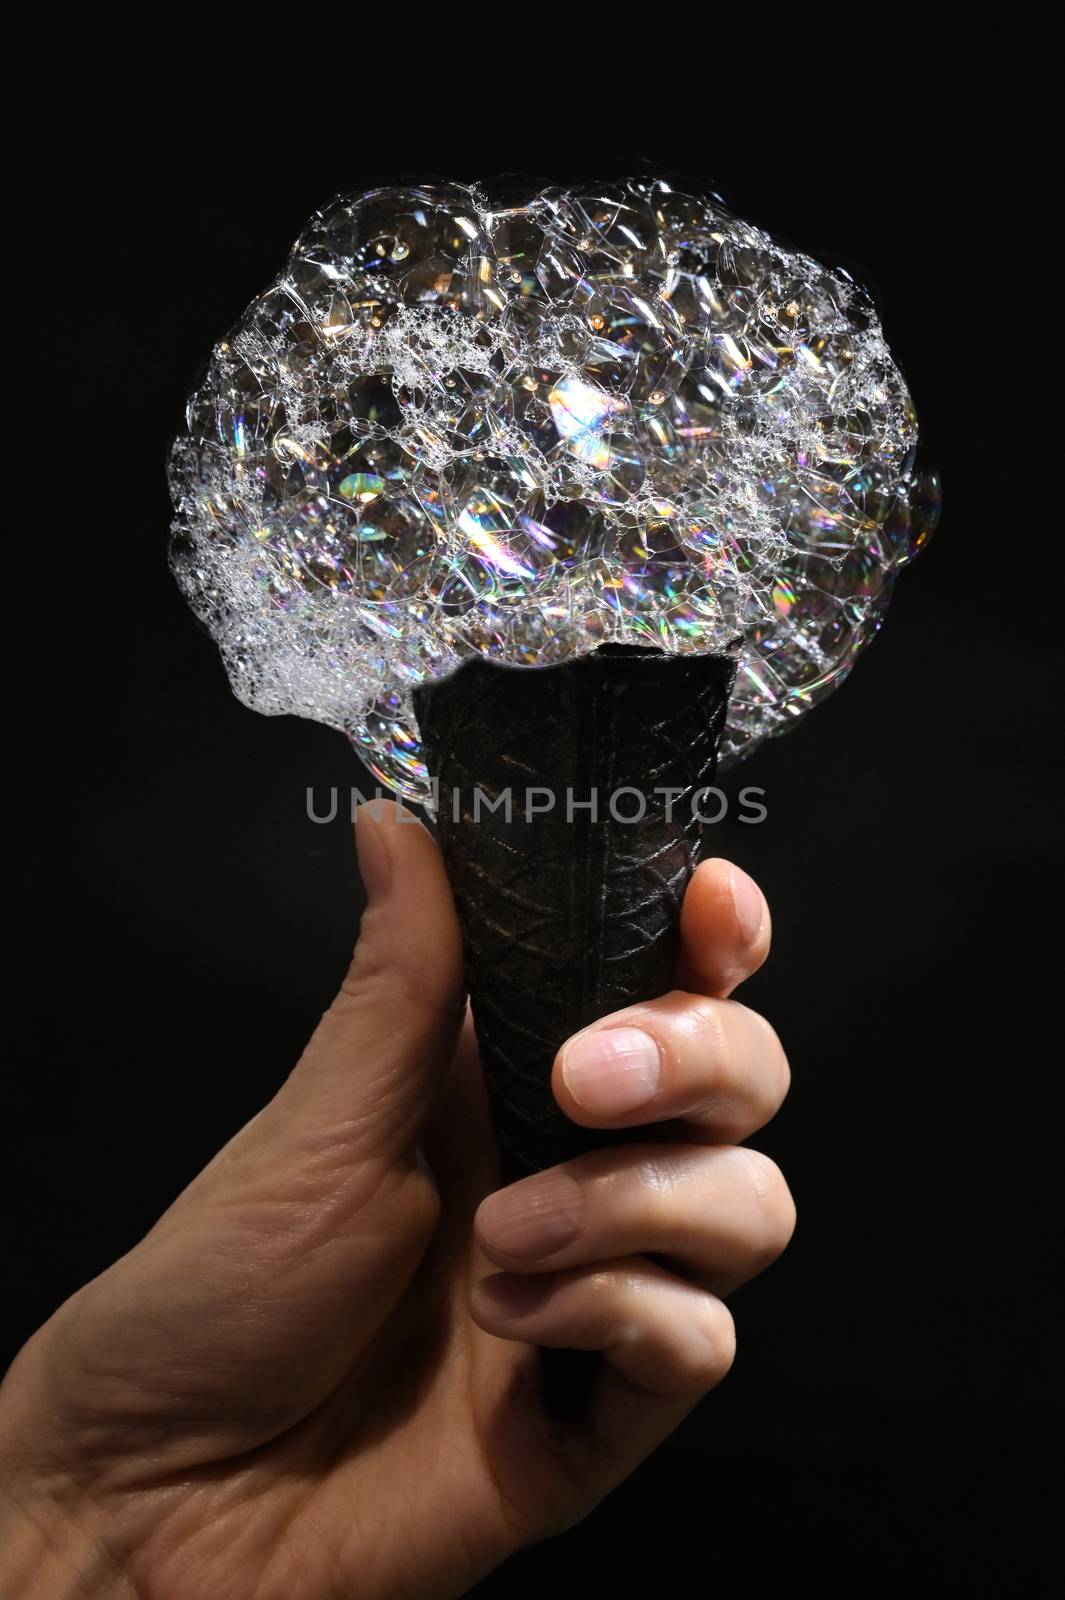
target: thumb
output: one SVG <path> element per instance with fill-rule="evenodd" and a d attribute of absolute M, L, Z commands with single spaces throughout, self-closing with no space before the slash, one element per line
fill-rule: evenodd
<path fill-rule="evenodd" d="M 438 1202 L 417 1149 L 422 1127 L 445 1083 L 464 1012 L 460 934 L 440 853 L 428 832 L 401 806 L 377 801 L 358 814 L 357 840 L 368 900 L 351 969 L 296 1067 L 273 1099 L 215 1156 L 132 1251 L 67 1302 L 39 1335 L 60 1357 L 45 1364 L 67 1375 L 71 1416 L 104 1417 L 120 1445 L 133 1429 L 138 1449 L 157 1448 L 185 1464 L 206 1458 L 205 1452 L 252 1448 L 304 1416 L 333 1390 L 402 1296 L 435 1224 Z"/>
<path fill-rule="evenodd" d="M 286 1181 L 302 1192 L 310 1173 L 319 1184 L 332 1174 L 331 1212 L 336 1210 L 340 1190 L 347 1194 L 347 1210 L 379 1189 L 384 1177 L 424 1176 L 417 1146 L 434 1103 L 443 1093 L 465 1010 L 460 932 L 440 851 L 426 828 L 400 804 L 376 800 L 357 809 L 356 842 L 367 901 L 352 962 L 339 991 L 291 1073 L 270 1102 L 214 1157 L 179 1199 L 178 1206 L 231 1193 L 236 1186 L 269 1172 L 272 1193 Z"/>
<path fill-rule="evenodd" d="M 348 1130 L 352 1160 L 391 1165 L 414 1152 L 442 1087 L 464 1014 L 465 999 L 460 935 L 451 893 L 439 848 L 423 825 L 399 803 L 378 801 L 358 807 L 355 840 L 367 901 L 351 966 L 337 995 L 275 1103 L 286 1119 L 298 1122 L 305 1134 L 318 1124 L 334 1144 L 340 1131 Z"/>

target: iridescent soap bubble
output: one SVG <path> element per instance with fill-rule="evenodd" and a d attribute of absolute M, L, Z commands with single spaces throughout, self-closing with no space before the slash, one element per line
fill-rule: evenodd
<path fill-rule="evenodd" d="M 296 712 L 344 730 L 378 778 L 414 800 L 429 792 L 410 699 L 412 689 L 475 654 L 523 667 L 570 660 L 609 640 L 739 657 L 723 752 L 733 758 L 786 728 L 839 684 L 882 622 L 897 571 L 925 545 L 938 517 L 938 480 L 915 471 L 916 423 L 905 383 L 886 346 L 872 300 L 847 276 L 783 245 L 709 198 L 643 179 L 497 198 L 462 184 L 405 185 L 336 198 L 312 217 L 279 275 L 214 351 L 172 451 L 173 569 L 190 603 L 215 635 L 238 697 L 265 713 Z"/>

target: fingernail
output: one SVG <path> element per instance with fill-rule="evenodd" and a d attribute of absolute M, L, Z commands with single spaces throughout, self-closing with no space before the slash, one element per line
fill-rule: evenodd
<path fill-rule="evenodd" d="M 525 1260 L 538 1260 L 553 1254 L 576 1237 L 583 1223 L 586 1203 L 581 1188 L 573 1178 L 560 1170 L 520 1181 L 488 1197 L 479 1208 L 476 1221 L 478 1231 L 485 1242 L 509 1255 Z"/>
<path fill-rule="evenodd" d="M 761 892 L 753 880 L 740 868 L 733 866 L 730 870 L 730 886 L 735 915 L 741 933 L 746 943 L 752 943 L 760 931 L 764 910 L 764 900 Z"/>
<path fill-rule="evenodd" d="M 355 831 L 357 855 L 360 874 L 367 896 L 368 904 L 384 897 L 391 887 L 392 869 L 390 853 L 381 828 L 373 818 L 368 803 L 357 806 Z"/>
<path fill-rule="evenodd" d="M 573 1098 L 584 1110 L 600 1115 L 616 1115 L 636 1109 L 652 1097 L 660 1084 L 661 1062 L 659 1048 L 650 1035 L 636 1027 L 601 1028 L 580 1035 L 564 1048 L 561 1067 L 563 1079 Z"/>

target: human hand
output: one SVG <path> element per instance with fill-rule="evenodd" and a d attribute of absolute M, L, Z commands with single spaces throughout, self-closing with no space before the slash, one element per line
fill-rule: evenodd
<path fill-rule="evenodd" d="M 459 929 L 437 845 L 411 817 L 386 804 L 358 819 L 359 856 L 369 900 L 350 972 L 296 1067 L 275 1098 L 222 1149 L 134 1249 L 70 1298 L 21 1350 L 0 1389 L 0 1534 L 11 1600 L 151 1596 L 153 1600 L 431 1600 L 460 1594 L 519 1547 L 571 1526 L 639 1463 L 731 1366 L 734 1325 L 722 1298 L 774 1260 L 794 1228 L 794 1205 L 776 1164 L 740 1143 L 776 1113 L 788 1086 L 788 1063 L 769 1024 L 727 996 L 766 959 L 769 911 L 751 879 L 721 860 L 703 863 L 686 891 L 677 991 L 605 1018 L 570 1041 L 553 1064 L 553 1090 L 564 1112 L 590 1128 L 648 1127 L 646 1141 L 597 1150 L 502 1191 L 475 1044 L 463 996 Z M 536 1344 L 601 1351 L 585 1416 L 561 1421 L 543 1407 Z"/>

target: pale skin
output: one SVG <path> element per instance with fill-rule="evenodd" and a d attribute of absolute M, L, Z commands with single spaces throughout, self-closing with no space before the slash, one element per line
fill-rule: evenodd
<path fill-rule="evenodd" d="M 0 1539 L 10 1600 L 140 1597 L 164 1600 L 443 1600 L 461 1594 L 517 1549 L 574 1525 L 634 1468 L 729 1371 L 736 1345 L 729 1296 L 782 1252 L 795 1226 L 795 1207 L 778 1167 L 744 1142 L 778 1110 L 789 1085 L 788 1061 L 771 1026 L 729 996 L 767 957 L 769 908 L 749 877 L 721 859 L 701 864 L 686 893 L 675 991 L 601 1020 L 561 1049 L 551 1083 L 561 1110 L 587 1128 L 645 1127 L 639 1141 L 596 1151 L 503 1191 L 463 988 L 458 926 L 438 848 L 426 830 L 389 804 L 361 814 L 355 831 L 369 899 L 350 973 L 280 1092 L 213 1159 L 133 1250 L 70 1298 L 22 1349 L 0 1389 Z M 599 1351 L 586 1414 L 561 1421 L 542 1404 L 538 1344 Z"/>

